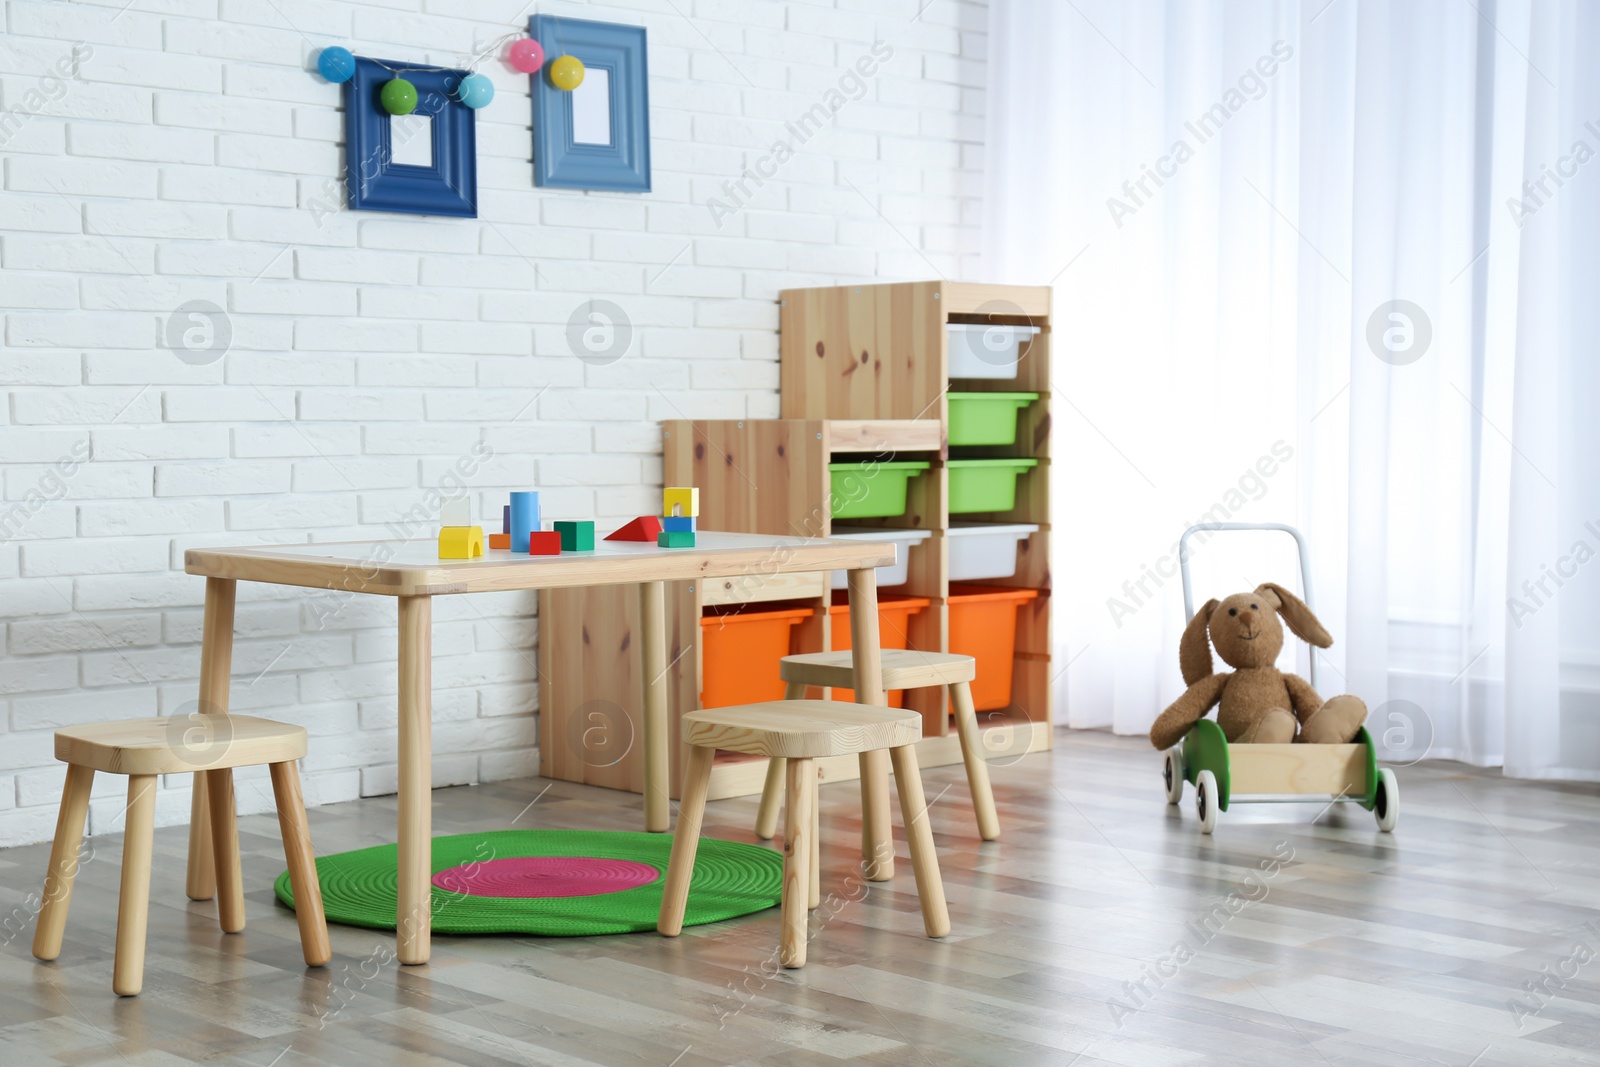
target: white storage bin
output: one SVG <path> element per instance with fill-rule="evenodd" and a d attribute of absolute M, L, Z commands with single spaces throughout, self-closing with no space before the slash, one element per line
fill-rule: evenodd
<path fill-rule="evenodd" d="M 1040 529 L 1037 524 L 989 524 L 952 522 L 948 534 L 949 580 L 953 582 L 1008 578 L 1015 574 L 1019 544 Z"/>
<path fill-rule="evenodd" d="M 835 537 L 878 542 L 893 542 L 896 547 L 896 562 L 892 565 L 876 568 L 876 583 L 879 588 L 904 584 L 908 578 L 909 551 L 911 547 L 931 537 L 931 532 L 925 530 L 860 527 L 834 525 L 830 536 Z M 848 584 L 848 572 L 841 570 L 832 571 L 832 589 L 846 589 Z"/>
<path fill-rule="evenodd" d="M 948 373 L 950 378 L 984 379 L 1015 379 L 1018 375 L 1019 349 L 1041 331 L 1038 327 L 1017 325 L 948 323 L 947 328 Z"/>

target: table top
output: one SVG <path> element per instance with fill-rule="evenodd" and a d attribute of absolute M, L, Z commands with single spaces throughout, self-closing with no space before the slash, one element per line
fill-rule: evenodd
<path fill-rule="evenodd" d="M 538 589 L 745 576 L 757 584 L 765 574 L 884 567 L 895 563 L 895 544 L 836 538 L 810 538 L 700 531 L 694 548 L 667 549 L 645 542 L 597 541 L 596 550 L 535 557 L 494 548 L 472 561 L 439 559 L 436 540 L 379 540 L 249 547 L 189 549 L 184 556 L 186 573 L 246 581 L 399 596 Z"/>

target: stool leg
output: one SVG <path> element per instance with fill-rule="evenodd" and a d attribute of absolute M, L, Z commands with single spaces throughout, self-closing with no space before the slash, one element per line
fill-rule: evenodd
<path fill-rule="evenodd" d="M 915 879 L 923 914 L 926 934 L 933 938 L 945 936 L 950 931 L 950 923 L 914 745 L 891 749 L 891 754 L 903 820 L 905 824 Z"/>
<path fill-rule="evenodd" d="M 113 990 L 118 996 L 136 996 L 141 991 L 144 965 L 156 797 L 157 775 L 139 775 L 129 777 L 129 797 L 125 819 L 124 846 L 114 963 Z"/>
<path fill-rule="evenodd" d="M 771 840 L 775 833 L 785 773 L 785 760 L 780 757 L 770 758 L 759 806 L 755 832 L 761 840 Z M 804 698 L 807 686 L 803 683 L 787 682 L 784 700 L 797 700 Z"/>
<path fill-rule="evenodd" d="M 209 801 L 220 929 L 227 933 L 242 931 L 246 924 L 233 785 L 233 771 L 229 769 L 205 771 Z"/>
<path fill-rule="evenodd" d="M 888 788 L 889 762 L 883 749 L 859 753 L 862 805 L 862 852 L 865 877 L 870 881 L 885 881 L 893 878 L 895 857 L 892 841 L 892 830 Z"/>
<path fill-rule="evenodd" d="M 44 884 L 42 906 L 38 918 L 32 952 L 37 959 L 49 961 L 56 959 L 60 953 L 79 857 L 91 787 L 95 772 L 91 767 L 68 765 L 67 772 L 49 864 Z"/>
<path fill-rule="evenodd" d="M 699 840 L 715 752 L 712 748 L 691 746 L 688 765 L 685 772 L 682 795 L 658 921 L 658 933 L 674 938 L 681 933 Z"/>
<path fill-rule="evenodd" d="M 820 905 L 820 823 L 819 790 L 820 772 L 815 768 L 808 779 L 809 783 L 811 816 L 810 829 L 808 908 L 814 910 Z"/>
<path fill-rule="evenodd" d="M 332 957 L 318 877 L 297 767 L 293 761 L 273 763 L 269 767 L 305 962 L 309 966 L 324 966 Z"/>
<path fill-rule="evenodd" d="M 812 801 L 814 796 L 816 768 L 811 758 L 792 758 L 788 760 L 785 820 L 784 862 L 781 909 L 780 962 L 785 968 L 800 968 L 806 963 L 810 887 L 809 874 L 813 820 Z"/>
<path fill-rule="evenodd" d="M 976 717 L 969 682 L 962 681 L 948 686 L 955 715 L 956 725 L 980 836 L 984 840 L 994 840 L 1000 836 L 1000 827 L 983 752 L 982 739 Z"/>
<path fill-rule="evenodd" d="M 785 771 L 786 760 L 781 757 L 774 757 L 769 760 L 755 827 L 755 833 L 761 840 L 771 840 L 775 834 L 781 801 Z"/>
<path fill-rule="evenodd" d="M 193 776 L 186 885 L 186 894 L 190 900 L 200 901 L 213 899 L 215 893 L 215 876 L 212 852 L 210 822 L 205 772 L 196 772 Z"/>

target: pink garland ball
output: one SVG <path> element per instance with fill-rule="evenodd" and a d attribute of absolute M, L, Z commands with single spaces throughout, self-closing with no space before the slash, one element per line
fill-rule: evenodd
<path fill-rule="evenodd" d="M 512 43 L 509 50 L 509 63 L 515 69 L 524 73 L 531 74 L 540 70 L 544 61 L 544 51 L 539 42 L 530 38 L 523 38 Z"/>

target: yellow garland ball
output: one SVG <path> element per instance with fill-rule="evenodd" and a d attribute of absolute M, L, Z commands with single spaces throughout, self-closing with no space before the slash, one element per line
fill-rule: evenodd
<path fill-rule="evenodd" d="M 572 55 L 563 55 L 548 66 L 550 80 L 556 88 L 566 91 L 575 90 L 584 80 L 585 69 L 581 60 Z"/>

